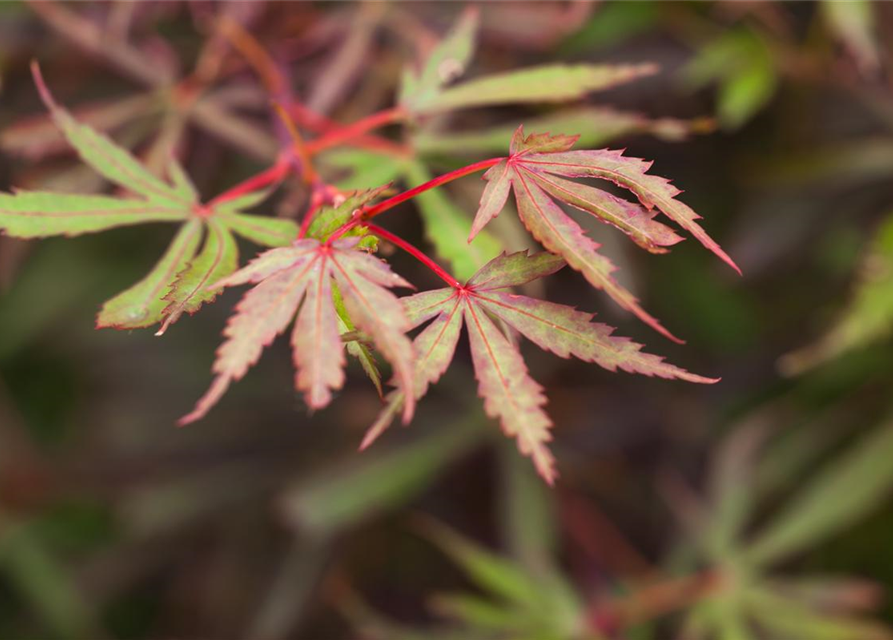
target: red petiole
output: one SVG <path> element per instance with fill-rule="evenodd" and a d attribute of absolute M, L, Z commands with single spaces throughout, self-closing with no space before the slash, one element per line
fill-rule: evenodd
<path fill-rule="evenodd" d="M 419 249 L 401 238 L 379 226 L 374 224 L 367 224 L 366 226 L 370 232 L 378 237 L 391 243 L 407 252 L 421 262 L 451 287 L 456 288 L 461 288 L 461 284 L 428 256 Z"/>
<path fill-rule="evenodd" d="M 353 228 L 378 215 L 424 192 L 465 176 L 488 168 L 500 162 L 504 158 L 493 158 L 475 163 L 440 176 L 381 202 L 368 208 L 364 207 L 356 210 L 350 220 L 338 230 L 329 238 L 329 242 L 336 240 Z"/>
<path fill-rule="evenodd" d="M 274 165 L 258 174 L 249 178 L 214 198 L 207 206 L 212 207 L 275 184 L 282 180 L 288 173 L 290 166 L 289 160 L 283 155 Z"/>
<path fill-rule="evenodd" d="M 400 106 L 392 109 L 384 110 L 366 117 L 351 124 L 330 129 L 319 138 L 308 143 L 307 150 L 311 155 L 340 144 L 362 136 L 370 131 L 389 124 L 400 121 L 406 118 L 407 114 L 406 110 Z"/>

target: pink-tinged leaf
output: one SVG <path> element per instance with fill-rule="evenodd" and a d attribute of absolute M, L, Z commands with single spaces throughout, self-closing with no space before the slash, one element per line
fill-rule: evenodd
<path fill-rule="evenodd" d="M 315 410 L 324 407 L 331 401 L 331 390 L 341 389 L 344 382 L 345 357 L 337 321 L 337 315 L 332 299 L 331 275 L 327 255 L 315 257 L 310 269 L 309 284 L 292 335 L 292 342 L 294 361 L 297 371 L 295 380 L 296 388 L 304 392 L 307 405 Z"/>
<path fill-rule="evenodd" d="M 523 165 L 532 171 L 543 172 L 569 177 L 594 177 L 608 180 L 633 192 L 643 205 L 650 209 L 655 207 L 690 233 L 706 247 L 740 273 L 739 269 L 732 259 L 713 241 L 696 221 L 701 218 L 689 206 L 674 198 L 681 192 L 663 177 L 646 174 L 652 163 L 636 158 L 624 157 L 622 151 L 606 150 L 572 151 L 548 154 L 531 154 L 523 157 Z"/>
<path fill-rule="evenodd" d="M 218 288 L 229 287 L 252 283 L 256 284 L 280 271 L 291 268 L 299 261 L 315 255 L 319 243 L 313 240 L 302 240 L 296 242 L 290 247 L 277 248 L 265 251 L 253 259 L 244 267 L 227 277 L 214 283 L 211 287 Z"/>
<path fill-rule="evenodd" d="M 655 220 L 656 211 L 650 211 L 639 205 L 622 199 L 599 189 L 549 175 L 530 172 L 531 176 L 541 188 L 554 197 L 582 211 L 593 214 L 596 218 L 614 226 L 622 231 L 641 247 L 652 253 L 666 253 L 666 248 L 684 240 L 673 229 Z"/>
<path fill-rule="evenodd" d="M 414 362 L 412 343 L 405 334 L 412 327 L 400 300 L 384 287 L 411 286 L 391 271 L 384 262 L 362 252 L 346 250 L 355 245 L 357 240 L 352 238 L 335 241 L 331 257 L 332 271 L 351 319 L 360 329 L 371 335 L 377 347 L 392 364 L 398 386 L 406 396 L 403 416 L 404 422 L 410 421 L 415 405 L 415 398 L 413 394 Z"/>
<path fill-rule="evenodd" d="M 607 369 L 706 384 L 718 381 L 693 374 L 665 362 L 661 357 L 641 352 L 642 346 L 626 338 L 612 336 L 613 328 L 592 322 L 592 315 L 572 308 L 511 293 L 503 290 L 554 273 L 566 263 L 560 258 L 547 252 L 529 256 L 525 251 L 496 257 L 477 272 L 464 287 L 438 289 L 413 295 L 402 300 L 412 327 L 431 321 L 413 342 L 416 359 L 414 397 L 418 401 L 444 373 L 453 358 L 462 322 L 467 326 L 476 376 L 487 414 L 500 419 L 504 432 L 517 438 L 520 451 L 532 457 L 539 472 L 551 484 L 556 476 L 553 459 L 548 449 L 550 420 L 542 408 L 546 401 L 540 386 L 530 378 L 516 343 L 518 334 L 525 336 L 541 348 L 565 358 L 572 356 L 588 362 L 594 362 Z M 360 449 L 365 449 L 388 428 L 405 402 L 405 389 L 398 389 L 388 395 L 385 406 L 364 437 Z"/>
<path fill-rule="evenodd" d="M 445 304 L 455 296 L 455 290 L 451 288 L 438 289 L 422 292 L 401 299 L 406 316 L 410 323 L 411 328 L 415 328 L 441 313 Z"/>
<path fill-rule="evenodd" d="M 436 383 L 447 369 L 454 355 L 462 324 L 462 306 L 458 295 L 453 295 L 451 299 L 442 305 L 440 314 L 414 339 L 413 346 L 416 354 L 414 396 L 417 401 L 425 395 L 430 385 Z M 398 412 L 404 406 L 405 396 L 403 390 L 396 390 L 388 394 L 386 406 L 382 410 L 374 424 L 368 430 L 360 446 L 362 451 L 373 443 L 392 422 Z"/>
<path fill-rule="evenodd" d="M 616 268 L 608 259 L 596 251 L 601 246 L 588 238 L 581 227 L 561 210 L 544 191 L 522 172 L 517 172 L 513 179 L 519 214 L 522 222 L 528 230 L 546 249 L 563 257 L 572 268 L 582 273 L 589 283 L 605 292 L 623 308 L 633 313 L 651 327 L 673 341 L 682 342 L 661 325 L 659 321 L 642 308 L 633 294 L 620 285 L 611 275 Z"/>
<path fill-rule="evenodd" d="M 314 239 L 297 240 L 291 247 L 272 250 L 258 257 L 242 270 L 215 284 L 216 288 L 252 282 L 259 284 L 244 297 L 224 332 L 227 339 L 220 349 L 214 367 L 217 378 L 191 414 L 181 420 L 182 425 L 199 419 L 220 399 L 232 381 L 239 380 L 258 359 L 262 351 L 279 333 L 283 332 L 297 312 L 292 341 L 296 370 L 296 387 L 304 393 L 309 407 L 316 409 L 326 406 L 331 400 L 331 391 L 343 386 L 344 349 L 340 334 L 336 304 L 333 298 L 332 278 L 336 281 L 350 319 L 374 340 L 375 345 L 393 364 L 401 390 L 412 390 L 413 356 L 411 341 L 402 333 L 410 328 L 400 301 L 386 287 L 409 286 L 404 280 L 391 272 L 384 263 L 356 249 L 359 238 L 344 238 L 328 246 Z M 410 416 L 413 403 L 407 403 L 406 416 Z"/>
<path fill-rule="evenodd" d="M 177 276 L 195 256 L 202 234 L 202 224 L 197 220 L 190 220 L 183 225 L 163 256 L 149 274 L 138 283 L 105 303 L 97 317 L 96 328 L 136 329 L 148 327 L 164 320 L 164 311 L 170 303 L 164 298 Z"/>
<path fill-rule="evenodd" d="M 234 238 L 227 228 L 212 220 L 206 225 L 207 233 L 202 250 L 177 277 L 164 299 L 170 303 L 164 311 L 165 319 L 156 335 L 163 335 L 184 313 L 195 314 L 204 303 L 213 301 L 219 293 L 219 289 L 210 286 L 237 270 L 238 264 L 238 248 Z"/>
<path fill-rule="evenodd" d="M 488 182 L 473 228 L 473 233 L 483 228 L 503 208 L 509 183 L 514 193 L 521 221 L 532 235 L 551 252 L 561 255 L 571 267 L 582 273 L 592 285 L 605 291 L 622 307 L 671 340 L 681 342 L 641 307 L 635 297 L 613 278 L 614 264 L 597 252 L 599 245 L 586 236 L 582 228 L 557 205 L 553 198 L 586 212 L 622 230 L 641 246 L 654 253 L 662 253 L 681 239 L 672 229 L 654 220 L 654 209 L 660 211 L 692 234 L 703 244 L 737 270 L 737 266 L 695 221 L 700 217 L 685 204 L 674 198 L 680 192 L 663 178 L 646 174 L 650 164 L 615 151 L 569 151 L 576 140 L 572 136 L 543 134 L 524 135 L 523 126 L 513 134 L 510 158 L 492 167 L 484 177 Z M 564 178 L 593 177 L 609 180 L 633 192 L 644 207 L 623 200 L 601 190 L 564 179 Z"/>
<path fill-rule="evenodd" d="M 564 358 L 572 356 L 587 362 L 593 362 L 610 371 L 622 370 L 626 372 L 706 384 L 714 383 L 719 380 L 696 375 L 664 362 L 661 357 L 641 352 L 642 345 L 625 338 L 612 336 L 613 328 L 606 325 L 592 322 L 592 314 L 581 312 L 570 307 L 507 292 L 489 291 L 475 291 L 474 295 L 478 304 L 492 314 L 505 322 L 543 349 Z"/>
<path fill-rule="evenodd" d="M 482 310 L 467 302 L 464 308 L 465 321 L 468 328 L 472 356 L 480 395 L 484 400 L 484 407 L 488 416 L 498 418 L 506 434 L 516 438 L 519 450 L 523 454 L 531 457 L 539 474 L 551 485 L 557 477 L 554 460 L 546 444 L 551 440 L 550 428 L 552 423 L 541 407 L 547 402 L 541 387 L 528 374 L 526 366 L 517 349 L 513 347 Z"/>
<path fill-rule="evenodd" d="M 482 194 L 479 207 L 474 219 L 468 240 L 470 243 L 478 233 L 494 218 L 501 212 L 504 207 L 508 197 L 511 185 L 510 174 L 510 169 L 507 161 L 503 160 L 489 169 L 482 178 L 488 181 Z"/>
<path fill-rule="evenodd" d="M 542 277 L 553 274 L 565 266 L 566 262 L 559 256 L 546 252 L 540 252 L 529 256 L 526 250 L 509 254 L 503 254 L 495 258 L 485 265 L 473 276 L 468 281 L 467 286 L 477 291 L 490 290 L 522 285 Z"/>
<path fill-rule="evenodd" d="M 308 283 L 307 273 L 316 256 L 312 254 L 306 254 L 296 261 L 292 269 L 278 271 L 264 280 L 245 295 L 236 307 L 236 314 L 231 317 L 223 333 L 227 339 L 219 349 L 213 370 L 217 375 L 210 389 L 198 402 L 194 410 L 179 421 L 182 426 L 200 419 L 219 401 L 231 382 L 240 380 L 259 359 L 263 349 L 271 344 L 277 335 L 284 331 L 294 316 Z"/>

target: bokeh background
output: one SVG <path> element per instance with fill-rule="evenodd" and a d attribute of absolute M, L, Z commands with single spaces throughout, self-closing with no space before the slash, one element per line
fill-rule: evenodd
<path fill-rule="evenodd" d="M 592 227 L 627 283 L 686 345 L 669 344 L 566 269 L 543 284 L 550 299 L 580 306 L 679 365 L 723 380 L 712 388 L 618 374 L 523 347 L 532 375 L 547 388 L 561 481 L 548 490 L 480 408 L 465 346 L 447 376 L 430 391 L 410 429 L 394 428 L 362 455 L 355 450 L 381 401 L 357 368 L 333 406 L 310 417 L 293 389 L 290 357 L 285 343 L 277 343 L 206 419 L 183 430 L 173 426 L 209 384 L 212 356 L 237 294 L 230 293 L 164 335 L 93 329 L 97 307 L 143 275 L 171 236 L 162 225 L 79 238 L 24 242 L 0 237 L 0 638 L 304 638 L 311 640 L 431 638 L 557 640 L 582 638 L 768 640 L 888 638 L 893 609 L 884 592 L 893 584 L 893 360 L 888 337 L 893 311 L 893 4 L 861 2 L 507 2 L 482 5 L 479 46 L 468 77 L 549 62 L 657 62 L 661 73 L 575 103 L 473 110 L 383 134 L 416 146 L 430 172 L 442 172 L 492 155 L 483 132 L 551 118 L 595 148 L 609 145 L 655 161 L 654 172 L 671 178 L 745 274 L 740 278 L 690 239 L 665 256 L 650 256 L 604 228 Z M 58 100 L 156 164 L 176 147 L 206 198 L 267 166 L 275 150 L 275 118 L 250 63 L 218 37 L 214 45 L 226 71 L 198 113 L 183 114 L 158 86 L 158 77 L 185 78 L 215 36 L 215 19 L 230 14 L 286 70 L 293 92 L 310 108 L 345 123 L 391 105 L 402 67 L 418 62 L 458 17 L 462 3 L 5 3 L 0 4 L 0 185 L 102 191 L 104 184 L 76 161 L 47 123 L 27 68 L 37 58 Z M 451 203 L 471 215 L 483 184 L 472 177 L 447 188 Z M 424 245 L 417 209 L 409 204 L 389 216 L 388 225 Z M 306 194 L 293 184 L 268 205 L 277 215 L 296 215 Z M 353 181 L 373 180 L 379 166 L 334 156 L 330 165 L 354 169 Z M 420 285 L 434 284 L 408 257 L 393 255 L 395 268 Z"/>

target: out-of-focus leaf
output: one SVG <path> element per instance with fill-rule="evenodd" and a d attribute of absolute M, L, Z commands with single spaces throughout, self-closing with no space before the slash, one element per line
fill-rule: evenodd
<path fill-rule="evenodd" d="M 4 518 L 0 523 L 0 571 L 34 611 L 42 626 L 58 637 L 75 640 L 91 637 L 100 637 L 86 602 L 70 577 L 28 525 L 7 522 Z"/>
<path fill-rule="evenodd" d="M 463 570 L 471 581 L 493 599 L 492 604 L 480 598 L 450 595 L 434 604 L 444 608 L 442 612 L 459 618 L 470 624 L 473 630 L 478 623 L 504 632 L 513 632 L 520 638 L 561 638 L 572 637 L 581 630 L 581 605 L 572 587 L 561 577 L 554 573 L 546 578 L 525 571 L 521 566 L 474 543 L 445 526 L 433 521 L 426 521 L 425 531 Z M 499 615 L 497 602 L 505 612 L 513 612 L 513 616 Z"/>
<path fill-rule="evenodd" d="M 658 4 L 650 2 L 609 2 L 597 4 L 595 13 L 584 26 L 563 41 L 559 47 L 558 54 L 563 57 L 598 50 L 621 43 L 636 35 L 649 30 L 656 25 L 659 15 Z"/>
<path fill-rule="evenodd" d="M 886 218 L 877 232 L 870 249 L 861 263 L 853 298 L 832 328 L 820 339 L 811 345 L 785 356 L 778 365 L 787 373 L 795 374 L 835 358 L 851 350 L 869 345 L 888 336 L 893 326 L 893 215 Z"/>
<path fill-rule="evenodd" d="M 863 579 L 832 576 L 812 576 L 800 578 L 771 578 L 762 580 L 761 588 L 797 602 L 810 608 L 829 613 L 867 611 L 877 607 L 883 600 L 883 589 L 881 585 Z"/>
<path fill-rule="evenodd" d="M 327 152 L 320 158 L 323 163 L 338 173 L 348 174 L 337 179 L 337 184 L 340 189 L 354 191 L 369 189 L 392 182 L 403 172 L 403 160 L 390 155 L 357 148 L 338 148 Z"/>
<path fill-rule="evenodd" d="M 621 137 L 640 133 L 652 135 L 662 140 L 674 142 L 686 139 L 691 133 L 706 132 L 714 127 L 708 119 L 680 120 L 669 118 L 651 119 L 640 114 L 619 111 L 606 107 L 586 107 L 560 110 L 543 116 L 525 119 L 525 128 L 538 131 L 549 131 L 556 134 L 579 135 L 578 145 L 590 147 L 600 146 Z M 413 144 L 422 153 L 460 155 L 476 155 L 505 151 L 518 127 L 515 123 L 467 132 L 459 131 L 428 131 L 422 130 L 414 135 Z"/>
<path fill-rule="evenodd" d="M 777 595 L 758 586 L 744 590 L 744 604 L 757 626 L 766 631 L 773 637 L 791 638 L 793 640 L 890 640 L 893 636 L 890 629 L 878 623 L 843 615 L 811 610 L 798 602 Z"/>
<path fill-rule="evenodd" d="M 473 54 L 479 19 L 479 11 L 475 6 L 468 6 L 447 35 L 434 48 L 418 75 L 410 68 L 404 72 L 397 102 L 413 110 L 416 104 L 425 102 L 435 98 L 442 86 L 451 82 L 463 74 Z"/>
<path fill-rule="evenodd" d="M 532 573 L 541 575 L 555 570 L 554 555 L 557 543 L 556 510 L 554 506 L 554 495 L 539 481 L 534 472 L 506 442 L 500 450 L 501 492 L 502 499 L 501 520 L 504 538 L 511 553 L 520 563 Z"/>
<path fill-rule="evenodd" d="M 44 116 L 22 120 L 4 129 L 0 134 L 0 147 L 5 151 L 34 160 L 68 150 L 69 144 L 54 122 Z M 91 105 L 75 110 L 75 116 L 79 121 L 105 132 L 111 131 L 137 118 L 153 115 L 161 105 L 156 94 L 144 94 L 104 103 Z"/>
<path fill-rule="evenodd" d="M 711 82 L 719 82 L 718 113 L 721 125 L 732 130 L 742 125 L 766 104 L 774 93 L 777 82 L 777 74 L 772 54 L 764 40 L 754 32 L 747 30 L 738 30 L 725 33 L 702 48 L 695 57 L 682 71 L 683 80 L 689 87 L 696 88 Z"/>
<path fill-rule="evenodd" d="M 450 262 L 452 274 L 460 281 L 464 281 L 471 277 L 477 270 L 500 253 L 504 248 L 496 237 L 488 233 L 478 235 L 472 243 L 468 241 L 472 220 L 471 216 L 460 209 L 441 188 L 420 193 L 416 199 L 425 227 L 425 236 L 434 247 L 438 255 Z M 404 174 L 408 183 L 415 185 L 425 183 L 433 177 L 421 162 L 408 162 Z"/>
<path fill-rule="evenodd" d="M 877 71 L 880 65 L 878 45 L 875 33 L 875 27 L 876 17 L 874 4 L 868 0 L 849 0 L 845 2 L 830 0 L 823 0 L 821 4 L 822 16 L 830 29 L 834 34 L 845 46 L 858 63 L 863 74 Z"/>
<path fill-rule="evenodd" d="M 839 458 L 830 463 L 789 502 L 784 510 L 756 537 L 745 551 L 748 561 L 762 565 L 767 565 L 793 555 L 847 528 L 870 512 L 888 496 L 893 488 L 893 426 L 892 421 L 865 437 Z"/>
<path fill-rule="evenodd" d="M 353 456 L 348 464 L 340 468 L 332 467 L 320 475 L 300 482 L 283 494 L 280 504 L 285 516 L 294 527 L 314 533 L 329 534 L 357 524 L 374 514 L 403 504 L 419 493 L 449 464 L 476 444 L 486 434 L 481 416 L 467 417 L 416 439 L 412 443 L 381 454 L 371 452 L 359 458 Z"/>
<path fill-rule="evenodd" d="M 416 102 L 413 109 L 419 113 L 432 113 L 467 108 L 516 103 L 550 103 L 578 99 L 591 92 L 608 88 L 654 74 L 658 70 L 653 64 L 607 65 L 581 65 L 553 65 L 536 67 L 473 79 L 447 89 L 426 100 Z"/>

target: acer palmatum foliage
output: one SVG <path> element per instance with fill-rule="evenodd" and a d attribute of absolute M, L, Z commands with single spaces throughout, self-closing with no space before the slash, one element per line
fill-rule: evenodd
<path fill-rule="evenodd" d="M 606 369 L 699 383 L 717 382 L 669 364 L 575 308 L 514 293 L 513 288 L 555 272 L 568 264 L 624 308 L 670 339 L 678 340 L 611 276 L 615 267 L 558 203 L 565 203 L 625 232 L 640 248 L 662 254 L 683 238 L 656 217 L 660 212 L 737 270 L 737 266 L 702 229 L 694 211 L 676 198 L 679 191 L 663 178 L 648 173 L 650 163 L 609 150 L 571 150 L 578 137 L 516 131 L 508 155 L 474 163 L 382 200 L 390 185 L 346 193 L 325 182 L 312 166 L 312 153 L 356 138 L 415 109 L 436 111 L 472 103 L 495 103 L 518 92 L 517 76 L 545 73 L 572 79 L 582 92 L 651 72 L 652 68 L 544 68 L 446 89 L 424 74 L 402 106 L 330 132 L 306 145 L 290 122 L 295 139 L 270 168 L 204 203 L 177 160 L 169 159 L 165 180 L 155 175 L 126 149 L 78 121 L 54 101 L 35 64 L 35 81 L 53 120 L 83 161 L 125 193 L 112 196 L 23 191 L 0 195 L 0 231 L 16 237 L 71 236 L 149 222 L 178 224 L 169 248 L 145 278 L 103 305 L 96 326 L 128 329 L 160 325 L 159 336 L 185 313 L 194 313 L 226 287 L 251 284 L 224 330 L 225 339 L 216 356 L 212 386 L 181 424 L 200 419 L 290 325 L 296 387 L 312 410 L 326 407 L 345 382 L 345 351 L 357 360 L 380 390 L 377 351 L 391 364 L 394 374 L 383 410 L 360 445 L 367 448 L 399 414 L 408 423 L 416 403 L 450 366 L 462 330 L 467 331 L 478 388 L 486 413 L 496 419 L 549 484 L 558 476 L 548 444 L 552 422 L 544 410 L 547 401 L 542 388 L 531 376 L 515 342 L 504 331 L 513 330 L 546 351 L 600 365 Z M 464 284 L 421 250 L 370 220 L 447 182 L 484 170 L 487 184 L 469 233 L 469 244 L 502 209 L 513 191 L 521 223 L 547 252 L 501 254 L 480 267 Z M 271 190 L 296 172 L 312 190 L 302 223 L 244 213 L 264 201 Z M 415 256 L 448 286 L 399 298 L 392 289 L 412 286 L 374 254 L 383 240 Z M 235 234 L 269 249 L 240 269 Z M 638 202 L 621 199 L 599 188 L 575 181 L 581 178 L 605 179 L 631 192 Z M 406 333 L 428 323 L 413 340 Z M 473 98 L 464 94 L 477 85 Z"/>

